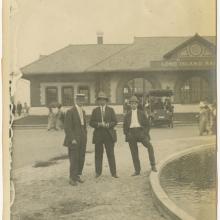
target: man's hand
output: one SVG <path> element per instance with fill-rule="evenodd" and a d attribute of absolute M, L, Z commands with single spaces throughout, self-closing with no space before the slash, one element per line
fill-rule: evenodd
<path fill-rule="evenodd" d="M 105 123 L 105 127 L 108 128 L 109 128 L 109 123 Z"/>
<path fill-rule="evenodd" d="M 99 122 L 98 125 L 98 127 L 101 127 L 105 128 L 106 127 L 106 123 L 104 122 Z"/>

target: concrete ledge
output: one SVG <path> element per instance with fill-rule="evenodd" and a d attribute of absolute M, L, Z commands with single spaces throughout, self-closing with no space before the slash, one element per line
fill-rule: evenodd
<path fill-rule="evenodd" d="M 174 104 L 174 112 L 177 113 L 197 113 L 198 115 L 199 109 L 199 104 Z M 48 115 L 48 108 L 44 106 L 40 106 L 42 107 L 31 107 L 30 110 L 30 115 Z M 113 104 L 109 104 L 109 106 L 110 106 L 114 109 L 117 114 L 123 114 L 123 105 Z M 98 105 L 88 105 L 83 107 L 87 115 L 91 115 L 92 111 Z M 62 108 L 64 112 L 71 108 L 71 106 L 63 106 Z M 54 111 L 56 111 L 55 108 Z"/>
<path fill-rule="evenodd" d="M 153 172 L 151 172 L 150 177 L 150 185 L 152 197 L 155 205 L 158 209 L 167 219 L 174 220 L 195 220 L 195 218 L 190 215 L 176 205 L 168 196 L 163 189 L 160 184 L 160 176 L 163 169 L 166 165 L 172 161 L 190 153 L 193 153 L 202 150 L 208 149 L 214 145 L 216 145 L 216 143 L 211 143 L 213 144 L 202 145 L 196 146 L 186 150 L 173 154 L 158 164 L 158 171 L 157 173 Z"/>

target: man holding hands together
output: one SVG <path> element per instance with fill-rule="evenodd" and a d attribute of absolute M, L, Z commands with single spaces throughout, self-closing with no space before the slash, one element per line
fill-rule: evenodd
<path fill-rule="evenodd" d="M 118 178 L 116 171 L 116 165 L 114 151 L 114 145 L 117 139 L 116 134 L 116 130 L 113 128 L 116 126 L 117 122 L 116 116 L 114 111 L 113 108 L 109 107 L 107 104 L 108 99 L 104 92 L 100 92 L 98 95 L 97 99 L 99 106 L 93 110 L 91 117 L 90 124 L 90 126 L 94 128 L 93 138 L 93 142 L 95 145 L 95 163 L 96 177 L 98 178 L 102 173 L 102 166 L 103 156 L 104 146 L 106 147 L 105 148 L 112 177 L 117 178 Z"/>

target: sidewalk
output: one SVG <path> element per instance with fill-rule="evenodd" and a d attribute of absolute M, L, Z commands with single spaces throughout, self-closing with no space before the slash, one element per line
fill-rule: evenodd
<path fill-rule="evenodd" d="M 126 143 L 122 142 L 115 148 L 115 152 L 118 171 L 119 179 L 115 179 L 110 176 L 106 156 L 104 156 L 103 171 L 103 175 L 98 179 L 94 179 L 94 153 L 87 153 L 83 178 L 86 182 L 75 187 L 68 184 L 68 172 L 69 164 L 68 160 L 57 160 L 55 164 L 47 167 L 41 167 L 35 168 L 30 166 L 18 169 L 13 174 L 16 191 L 16 195 L 14 204 L 12 208 L 12 219 L 23 219 L 42 220 L 47 219 L 56 220 L 60 219 L 73 220 L 143 220 L 141 219 L 152 220 L 164 220 L 153 204 L 149 187 L 149 178 L 150 168 L 146 149 L 141 145 L 139 149 L 140 158 L 142 165 L 142 175 L 137 177 L 130 177 L 133 171 L 133 167 L 130 152 Z M 201 137 L 197 137 L 157 141 L 155 138 L 152 142 L 155 149 L 155 153 L 158 162 L 168 156 L 172 153 L 186 149 L 192 146 L 216 142 L 214 136 L 205 136 Z"/>

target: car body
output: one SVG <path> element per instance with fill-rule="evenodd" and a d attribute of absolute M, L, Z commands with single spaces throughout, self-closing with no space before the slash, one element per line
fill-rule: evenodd
<path fill-rule="evenodd" d="M 173 95 L 173 91 L 171 90 L 166 90 L 150 90 L 148 94 L 148 98 L 150 101 L 148 109 L 148 114 L 150 121 L 151 125 L 153 126 L 168 125 L 168 127 L 172 128 L 173 126 L 173 116 L 174 108 L 172 104 L 171 105 L 171 100 L 170 100 Z M 165 102 L 162 101 L 162 98 L 165 98 Z"/>

